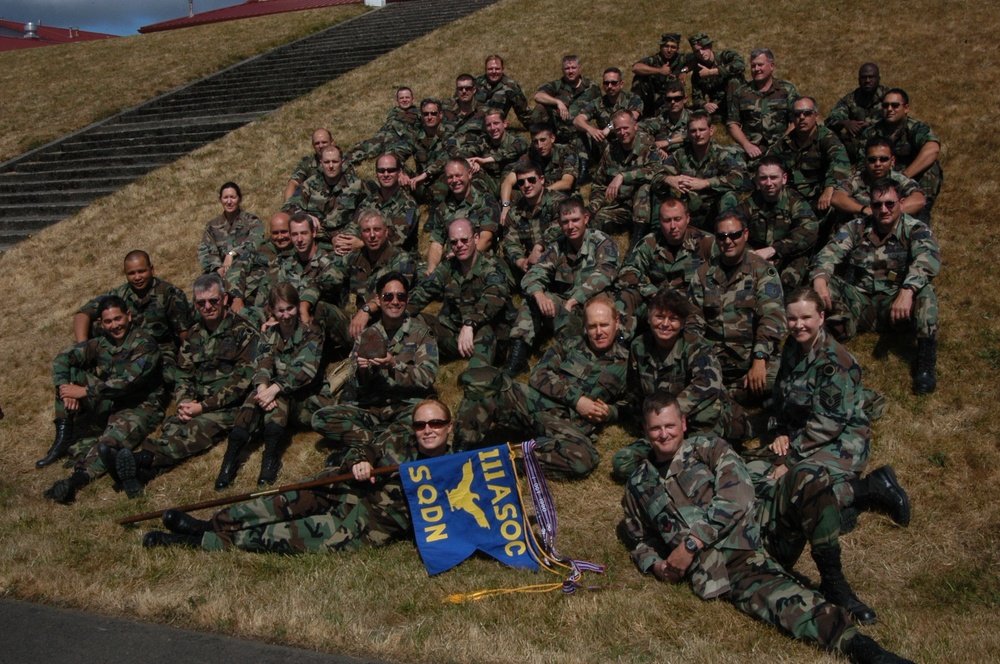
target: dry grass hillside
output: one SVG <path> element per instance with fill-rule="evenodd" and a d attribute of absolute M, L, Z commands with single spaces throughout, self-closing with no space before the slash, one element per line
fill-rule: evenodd
<path fill-rule="evenodd" d="M 0 98 L 0 162 L 158 95 L 276 46 L 295 40 L 366 11 L 364 5 L 358 4 L 228 22 L 110 40 L 0 53 L 0 70 L 3 74 L 5 92 Z"/>
<path fill-rule="evenodd" d="M 52 441 L 50 361 L 71 339 L 71 314 L 90 296 L 120 282 L 121 258 L 133 247 L 148 249 L 161 277 L 186 286 L 196 274 L 195 248 L 205 222 L 218 213 L 217 187 L 229 178 L 243 185 L 246 208 L 266 218 L 277 208 L 285 181 L 316 127 L 329 126 L 339 144 L 350 145 L 380 127 L 398 84 L 412 85 L 418 97 L 449 94 L 458 71 L 480 72 L 484 55 L 497 51 L 507 58 L 508 72 L 530 90 L 559 75 L 559 57 L 572 51 L 582 56 L 586 75 L 597 77 L 605 65 L 625 67 L 656 49 L 661 31 L 709 32 L 723 48 L 771 47 L 778 57 L 778 75 L 819 100 L 824 113 L 854 85 L 858 65 L 871 59 L 882 67 L 883 82 L 910 92 L 912 116 L 928 122 L 944 142 L 945 187 L 933 219 L 944 253 L 944 272 L 935 282 L 940 295 L 942 327 L 938 392 L 922 399 L 909 395 L 909 348 L 878 346 L 872 334 L 851 343 L 871 385 L 890 398 L 885 417 L 876 424 L 872 467 L 892 462 L 913 498 L 913 523 L 905 530 L 871 514 L 844 540 L 846 569 L 859 595 L 879 612 L 880 623 L 864 631 L 917 662 L 992 661 L 1000 660 L 1000 515 L 1000 408 L 996 399 L 1000 361 L 1000 272 L 993 265 L 1000 241 L 990 222 L 998 195 L 996 109 L 1000 104 L 1000 59 L 993 34 L 1000 15 L 990 2 L 917 0 L 883 9 L 859 0 L 751 3 L 674 1 L 503 0 L 499 4 L 388 55 L 169 167 L 165 167 L 16 247 L 1 258 L 0 400 L 8 417 L 0 423 L 0 595 L 317 649 L 400 661 L 501 662 L 776 662 L 836 660 L 752 621 L 722 602 L 703 603 L 686 586 L 668 587 L 638 575 L 614 536 L 622 490 L 607 477 L 610 455 L 627 437 L 614 428 L 599 441 L 604 461 L 592 478 L 553 486 L 561 524 L 560 551 L 608 565 L 603 591 L 577 594 L 515 595 L 458 606 L 440 602 L 449 593 L 543 582 L 550 578 L 504 568 L 488 560 L 476 560 L 429 579 L 410 543 L 351 554 L 291 557 L 139 548 L 142 531 L 123 529 L 114 520 L 136 512 L 209 498 L 223 450 L 215 450 L 152 482 L 143 498 L 131 502 L 101 481 L 83 490 L 73 506 L 56 506 L 39 496 L 64 470 L 32 465 Z M 309 476 L 323 464 L 314 433 L 299 433 L 287 454 L 281 480 Z M 452 381 L 462 365 L 454 363 L 442 369 L 442 392 L 451 404 L 458 398 Z M 253 455 L 234 490 L 251 491 L 260 455 Z M 798 570 L 817 578 L 811 562 L 803 561 Z"/>

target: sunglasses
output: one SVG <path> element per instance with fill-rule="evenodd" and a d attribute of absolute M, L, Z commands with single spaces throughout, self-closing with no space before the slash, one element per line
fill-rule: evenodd
<path fill-rule="evenodd" d="M 440 114 L 440 113 L 441 112 L 437 111 L 432 112 L 428 111 L 429 112 L 422 112 L 421 115 L 425 117 L 434 116 L 436 116 Z"/>
<path fill-rule="evenodd" d="M 615 86 L 620 85 L 621 82 L 616 80 L 606 80 L 602 83 L 606 86 Z"/>
<path fill-rule="evenodd" d="M 469 244 L 472 240 L 471 235 L 470 237 L 460 238 L 454 238 L 449 240 L 450 244 L 454 246 L 459 245 Z"/>
<path fill-rule="evenodd" d="M 893 201 L 873 201 L 869 204 L 872 210 L 884 208 L 887 210 L 892 210 L 897 205 L 898 201 Z"/>
<path fill-rule="evenodd" d="M 524 183 L 525 184 L 535 185 L 538 181 L 538 176 L 529 176 L 521 179 L 517 179 L 515 183 L 515 187 L 519 189 L 523 187 Z"/>
<path fill-rule="evenodd" d="M 388 292 L 380 295 L 380 299 L 387 303 L 390 303 L 396 300 L 403 303 L 407 302 L 408 298 L 408 294 L 404 292 Z"/>
<path fill-rule="evenodd" d="M 450 424 L 450 420 L 438 419 L 431 419 L 433 420 L 421 421 L 413 421 L 413 429 L 418 432 L 422 431 L 428 427 L 429 427 L 435 430 L 439 430 Z"/>
<path fill-rule="evenodd" d="M 867 156 L 867 162 L 871 164 L 878 163 L 885 163 L 890 161 L 891 157 L 887 156 Z"/>
<path fill-rule="evenodd" d="M 222 297 L 214 297 L 216 298 L 211 298 L 195 299 L 194 302 L 195 306 L 199 308 L 206 308 L 210 306 L 214 308 L 219 306 L 222 300 Z"/>
<path fill-rule="evenodd" d="M 792 114 L 794 118 L 802 116 L 809 117 L 817 114 L 816 110 L 804 109 L 802 110 L 794 110 Z"/>
<path fill-rule="evenodd" d="M 675 103 L 684 101 L 686 97 L 682 95 L 680 96 L 669 96 L 665 97 L 665 100 L 670 103 Z"/>
<path fill-rule="evenodd" d="M 390 167 L 380 167 L 375 169 L 378 174 L 395 173 L 401 170 L 397 167 L 388 168 Z"/>
<path fill-rule="evenodd" d="M 723 240 L 727 239 L 735 241 L 743 235 L 745 231 L 743 229 L 738 231 L 728 232 L 718 232 L 714 234 L 718 242 L 722 242 Z"/>
<path fill-rule="evenodd" d="M 902 102 L 882 102 L 881 106 L 884 109 L 896 109 L 902 106 Z"/>
<path fill-rule="evenodd" d="M 474 90 L 476 88 L 473 86 L 456 86 L 456 90 L 460 92 L 466 92 Z"/>

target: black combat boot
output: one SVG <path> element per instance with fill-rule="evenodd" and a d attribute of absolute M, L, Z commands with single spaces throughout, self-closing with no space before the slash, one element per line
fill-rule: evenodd
<path fill-rule="evenodd" d="M 898 525 L 906 526 L 910 523 L 911 513 L 910 501 L 906 492 L 899 483 L 895 473 L 891 466 L 886 465 L 877 469 L 864 478 L 855 479 L 851 481 L 854 492 L 854 501 L 852 506 L 860 512 L 873 511 L 887 515 Z"/>
<path fill-rule="evenodd" d="M 96 450 L 98 456 L 101 460 L 107 473 L 115 485 L 120 485 L 121 481 L 117 473 L 116 461 L 119 448 L 113 447 L 105 443 L 99 443 Z"/>
<path fill-rule="evenodd" d="M 811 552 L 821 577 L 820 592 L 830 601 L 846 610 L 857 623 L 864 625 L 874 624 L 877 620 L 876 612 L 859 600 L 850 586 L 842 571 L 841 556 L 841 549 L 838 542 L 830 546 L 815 549 Z"/>
<path fill-rule="evenodd" d="M 629 244 L 628 252 L 631 252 L 635 247 L 649 232 L 649 226 L 646 224 L 634 223 L 632 229 Z"/>
<path fill-rule="evenodd" d="M 56 482 L 49 489 L 44 492 L 43 496 L 49 499 L 62 504 L 67 504 L 72 503 L 78 490 L 90 483 L 90 478 L 84 471 L 76 471 L 70 477 Z"/>
<path fill-rule="evenodd" d="M 522 372 L 527 369 L 528 345 L 523 339 L 518 338 L 511 340 L 508 358 L 501 372 L 512 379 Z"/>
<path fill-rule="evenodd" d="M 36 468 L 41 469 L 64 457 L 67 453 L 74 441 L 73 432 L 73 417 L 55 419 L 56 435 L 53 443 L 46 455 L 36 461 Z"/>
<path fill-rule="evenodd" d="M 936 338 L 917 338 L 917 351 L 912 388 L 913 394 L 922 395 L 933 393 L 936 388 L 936 376 L 937 344 Z"/>
<path fill-rule="evenodd" d="M 228 439 L 227 447 L 224 457 L 215 485 L 215 490 L 222 490 L 230 486 L 238 471 L 240 454 L 249 440 L 250 436 L 249 431 L 242 427 L 237 426 L 232 429 Z"/>
<path fill-rule="evenodd" d="M 179 534 L 169 533 L 161 531 L 151 531 L 145 535 L 142 541 L 143 548 L 165 547 L 175 545 L 180 545 L 194 547 L 200 546 L 202 537 L 201 535 Z"/>
<path fill-rule="evenodd" d="M 280 458 L 278 449 L 283 438 L 284 428 L 274 423 L 270 423 L 265 426 L 263 438 L 263 452 L 260 471 L 257 483 L 260 487 L 272 485 L 275 481 L 280 467 Z"/>
<path fill-rule="evenodd" d="M 116 456 L 115 467 L 121 485 L 129 498 L 133 499 L 141 495 L 144 489 L 144 479 L 147 478 L 154 458 L 152 453 L 147 450 L 142 450 L 136 453 L 128 449 L 121 449 Z"/>
<path fill-rule="evenodd" d="M 182 511 L 170 509 L 164 512 L 162 516 L 162 521 L 165 527 L 169 530 L 174 533 L 185 535 L 201 535 L 213 530 L 211 522 L 198 519 Z"/>
<path fill-rule="evenodd" d="M 843 653 L 855 664 L 915 664 L 912 661 L 899 656 L 885 649 L 870 637 L 857 633 L 851 640 L 841 646 Z"/>

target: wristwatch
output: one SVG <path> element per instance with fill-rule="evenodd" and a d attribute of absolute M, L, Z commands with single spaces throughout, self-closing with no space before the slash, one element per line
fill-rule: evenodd
<path fill-rule="evenodd" d="M 761 351 L 755 351 L 753 354 L 753 358 L 756 359 L 761 360 L 765 360 L 767 359 L 767 355 L 765 352 Z"/>
<path fill-rule="evenodd" d="M 362 306 L 360 310 L 365 313 L 370 315 L 372 310 L 370 306 L 367 303 Z"/>
<path fill-rule="evenodd" d="M 476 330 L 476 326 L 474 321 L 470 319 L 467 319 L 463 321 L 463 326 L 467 326 L 471 327 L 474 331 Z"/>
<path fill-rule="evenodd" d="M 511 204 L 509 201 L 505 201 L 501 203 L 503 208 L 507 208 L 511 206 Z"/>
<path fill-rule="evenodd" d="M 684 538 L 684 546 L 687 552 L 694 554 L 698 553 L 699 547 L 696 541 L 692 537 L 688 536 Z"/>

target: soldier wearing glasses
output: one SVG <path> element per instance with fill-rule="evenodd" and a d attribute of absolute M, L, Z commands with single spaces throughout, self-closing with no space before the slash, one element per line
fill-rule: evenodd
<path fill-rule="evenodd" d="M 604 142 L 615 139 L 612 129 L 611 119 L 620 110 L 629 111 L 637 121 L 641 117 L 643 106 L 642 99 L 632 92 L 623 89 L 622 72 L 618 67 L 608 67 L 603 74 L 603 94 L 582 107 L 579 113 L 573 118 L 573 124 L 581 135 L 581 139 L 590 159 L 594 161 L 600 157 Z"/>
<path fill-rule="evenodd" d="M 545 175 L 540 167 L 530 162 L 519 162 L 514 168 L 515 186 L 521 194 L 514 205 L 505 209 L 509 210 L 506 225 L 507 231 L 502 243 L 504 258 L 518 283 L 530 267 L 538 262 L 546 248 L 559 237 L 559 205 L 565 198 L 564 194 L 547 189 Z"/>
<path fill-rule="evenodd" d="M 390 231 L 389 241 L 393 246 L 406 251 L 412 251 L 417 248 L 419 211 L 417 204 L 409 190 L 401 185 L 400 178 L 402 171 L 400 157 L 391 153 L 385 153 L 377 159 L 375 168 L 376 180 L 366 182 L 368 194 L 364 204 L 364 210 L 376 210 L 383 215 Z"/>
<path fill-rule="evenodd" d="M 876 137 L 869 140 L 865 147 L 865 157 L 861 166 L 849 178 L 838 185 L 832 199 L 832 206 L 849 219 L 872 214 L 870 190 L 873 184 L 881 178 L 889 178 L 899 185 L 901 210 L 905 213 L 915 217 L 924 206 L 926 201 L 923 192 L 915 181 L 895 170 L 895 153 L 891 142 L 883 138 Z"/>

